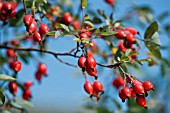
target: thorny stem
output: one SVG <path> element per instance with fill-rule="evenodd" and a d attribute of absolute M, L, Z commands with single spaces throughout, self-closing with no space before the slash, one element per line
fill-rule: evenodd
<path fill-rule="evenodd" d="M 0 49 L 12 49 L 16 51 L 27 51 L 34 52 L 32 51 L 37 52 L 41 52 L 50 54 L 56 57 L 57 56 L 69 56 L 77 58 L 81 57 L 76 55 L 69 53 L 71 52 L 59 53 L 47 50 L 42 49 L 41 51 L 41 49 L 33 48 L 25 48 L 15 47 L 11 47 L 3 45 L 0 45 Z M 119 62 L 111 65 L 107 65 L 98 63 L 96 64 L 99 65 L 99 66 L 109 68 L 113 68 L 117 67 L 123 63 L 125 62 Z M 60 61 L 57 57 L 57 59 L 61 62 L 61 58 Z M 62 63 L 64 63 L 63 61 Z"/>

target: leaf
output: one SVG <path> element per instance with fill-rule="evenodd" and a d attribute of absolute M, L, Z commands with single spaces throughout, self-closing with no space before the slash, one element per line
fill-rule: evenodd
<path fill-rule="evenodd" d="M 40 3 L 44 3 L 43 2 L 47 4 L 47 0 L 36 0 L 36 2 Z"/>
<path fill-rule="evenodd" d="M 144 36 L 145 39 L 149 39 L 152 38 L 153 34 L 158 31 L 158 23 L 156 21 L 150 24 L 150 25 L 146 30 Z"/>
<path fill-rule="evenodd" d="M 5 100 L 5 96 L 1 90 L 0 91 L 0 104 L 4 104 Z"/>
<path fill-rule="evenodd" d="M 55 36 L 53 37 L 57 38 L 62 35 L 61 34 L 59 31 L 50 31 L 52 32 L 48 32 L 47 35 L 50 36 Z"/>
<path fill-rule="evenodd" d="M 10 26 L 19 26 L 23 24 L 23 18 L 25 13 L 23 9 L 21 11 L 20 9 L 17 13 L 17 14 L 16 18 L 10 19 L 10 23 L 9 21 Z"/>
<path fill-rule="evenodd" d="M 125 51 L 125 55 L 128 56 L 130 54 L 131 50 L 132 49 L 128 49 Z"/>
<path fill-rule="evenodd" d="M 111 31 L 109 32 L 102 32 L 101 35 L 104 36 L 114 36 L 112 35 L 116 34 L 118 33 L 115 31 Z"/>
<path fill-rule="evenodd" d="M 160 20 L 161 21 L 169 16 L 169 12 L 168 11 L 166 11 L 162 13 L 158 16 L 159 21 Z"/>
<path fill-rule="evenodd" d="M 143 65 L 143 62 L 150 62 L 152 60 L 150 58 L 146 58 L 146 59 L 134 60 L 136 62 L 140 64 L 141 65 Z"/>
<path fill-rule="evenodd" d="M 64 24 L 56 24 L 56 28 L 57 27 L 61 28 L 67 31 L 68 33 L 70 31 L 68 27 L 69 26 L 67 26 Z"/>
<path fill-rule="evenodd" d="M 96 17 L 94 17 L 91 21 L 93 22 L 91 23 L 97 24 L 101 24 L 102 22 L 102 20 L 100 18 Z"/>
<path fill-rule="evenodd" d="M 15 102 L 17 105 L 30 107 L 34 107 L 34 105 L 30 102 L 29 101 L 18 98 L 15 98 Z"/>
<path fill-rule="evenodd" d="M 4 74 L 0 74 L 0 80 L 7 81 L 12 81 L 16 80 L 16 79 L 10 76 Z"/>
<path fill-rule="evenodd" d="M 87 6 L 87 0 L 80 0 L 83 2 L 81 4 L 83 9 L 84 8 Z"/>
<path fill-rule="evenodd" d="M 74 38 L 73 41 L 77 42 L 81 42 L 80 38 Z"/>
<path fill-rule="evenodd" d="M 84 19 L 86 21 L 87 21 L 91 20 L 88 14 L 85 14 Z"/>
<path fill-rule="evenodd" d="M 107 16 L 105 15 L 104 10 L 97 10 L 98 14 L 99 14 L 106 20 L 107 20 Z"/>
<path fill-rule="evenodd" d="M 88 25 L 92 27 L 94 27 L 94 25 L 89 21 L 84 21 L 83 24 Z"/>
<path fill-rule="evenodd" d="M 153 56 L 157 57 L 156 58 L 161 60 L 162 58 L 162 57 L 161 53 L 159 49 L 150 49 L 151 52 Z"/>

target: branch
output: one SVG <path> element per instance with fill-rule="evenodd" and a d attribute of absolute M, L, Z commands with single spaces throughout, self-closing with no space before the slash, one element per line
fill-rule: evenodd
<path fill-rule="evenodd" d="M 25 2 L 25 0 L 23 0 L 24 10 L 25 14 L 27 14 L 27 10 Z"/>

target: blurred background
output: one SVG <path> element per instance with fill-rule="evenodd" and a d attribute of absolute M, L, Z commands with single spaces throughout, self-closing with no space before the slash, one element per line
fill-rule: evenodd
<path fill-rule="evenodd" d="M 37 59 L 39 60 L 47 65 L 48 69 L 48 77 L 43 79 L 41 84 L 38 84 L 34 77 L 37 66 L 34 59 L 30 59 L 29 64 L 30 65 L 24 64 L 22 69 L 19 73 L 19 80 L 23 81 L 30 80 L 34 82 L 34 86 L 31 88 L 33 97 L 31 101 L 32 101 L 33 105 L 35 106 L 29 109 L 30 113 L 87 113 L 115 113 L 128 112 L 130 113 L 135 112 L 145 113 L 143 112 L 166 113 L 170 110 L 170 103 L 169 105 L 170 97 L 170 84 L 169 71 L 162 77 L 162 70 L 158 66 L 148 67 L 148 65 L 139 66 L 141 70 L 128 70 L 140 79 L 144 81 L 149 80 L 153 82 L 156 88 L 156 92 L 151 92 L 150 96 L 147 99 L 149 110 L 140 109 L 141 111 L 134 109 L 130 111 L 127 106 L 131 106 L 126 102 L 123 104 L 118 96 L 118 91 L 112 85 L 112 81 L 114 77 L 112 69 L 104 69 L 100 67 L 96 67 L 99 69 L 99 81 L 103 82 L 107 92 L 109 93 L 106 95 L 112 98 L 109 100 L 102 100 L 98 102 L 90 100 L 84 90 L 83 87 L 85 80 L 82 74 L 81 69 L 79 69 L 65 65 L 59 62 L 51 55 L 45 54 L 43 58 Z M 145 20 L 145 18 L 133 12 L 136 7 L 142 8 L 140 7 L 145 7 L 144 11 L 147 8 L 152 10 L 144 13 L 148 13 L 147 18 L 149 20 L 156 20 L 159 24 L 161 30 L 164 26 L 169 25 L 170 16 L 168 15 L 165 17 L 168 19 L 162 20 L 158 19 L 159 15 L 165 12 L 170 12 L 169 6 L 170 2 L 169 0 L 151 0 L 153 1 L 145 0 L 115 0 L 115 4 L 114 9 L 107 4 L 104 0 L 88 0 L 88 5 L 86 9 L 85 8 L 85 13 L 89 13 L 91 11 L 97 12 L 97 9 L 101 9 L 104 10 L 106 15 L 110 15 L 111 11 L 113 14 L 114 20 L 122 20 L 123 26 L 132 26 L 139 30 L 142 38 L 145 30 L 148 26 L 149 21 Z M 48 49 L 52 51 L 59 52 L 66 52 L 70 50 L 76 46 L 72 36 L 68 36 L 66 37 L 60 37 L 57 39 L 49 39 L 47 43 L 48 43 Z M 79 8 L 80 0 L 57 0 L 58 3 L 65 1 L 66 5 L 71 5 L 75 8 L 72 13 L 77 13 Z M 169 46 L 170 41 L 169 36 L 163 29 L 160 33 L 160 37 L 162 45 Z M 69 57 L 62 57 L 62 59 L 77 65 L 77 59 Z M 168 59 L 170 56 L 170 51 L 165 50 L 161 50 L 163 57 Z M 97 40 L 97 45 L 103 48 L 107 48 L 107 45 L 100 40 Z M 107 108 L 110 112 L 101 110 L 98 108 Z M 102 59 L 99 57 L 95 56 L 96 60 L 100 62 Z M 57 5 L 57 3 L 52 0 L 47 1 Z M 6 27 L 1 30 L 5 32 Z M 21 30 L 25 30 L 24 26 Z M 2 41 L 6 41 L 5 37 Z M 139 58 L 143 58 L 142 54 Z M 36 51 L 34 55 L 37 55 Z M 121 109 L 118 107 L 121 106 Z M 103 99 L 106 97 L 102 97 Z M 93 108 L 96 107 L 97 109 Z M 5 34 L 2 35 L 5 36 Z M 20 95 L 20 93 L 17 94 Z"/>

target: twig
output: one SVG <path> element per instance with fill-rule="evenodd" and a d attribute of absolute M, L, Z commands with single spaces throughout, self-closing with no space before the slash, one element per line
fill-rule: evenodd
<path fill-rule="evenodd" d="M 25 0 L 23 0 L 24 10 L 25 14 L 27 14 L 27 10 L 25 2 Z"/>
<path fill-rule="evenodd" d="M 69 66 L 76 67 L 77 69 L 77 66 L 73 64 L 71 64 L 67 62 L 66 62 L 61 59 L 56 55 L 54 55 L 57 60 L 64 64 L 68 65 Z"/>

